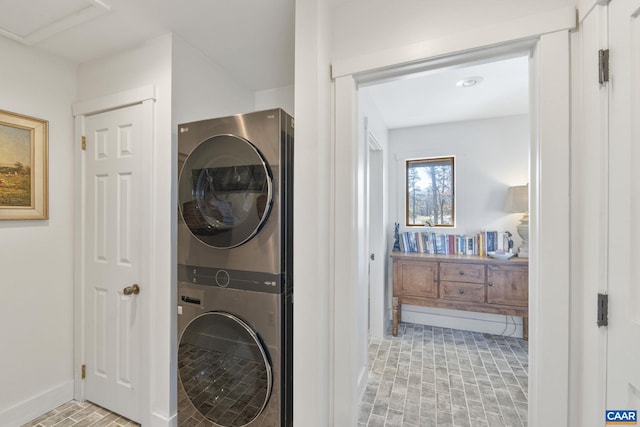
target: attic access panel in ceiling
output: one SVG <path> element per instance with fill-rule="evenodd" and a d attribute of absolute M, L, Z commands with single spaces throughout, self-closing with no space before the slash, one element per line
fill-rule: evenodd
<path fill-rule="evenodd" d="M 27 45 L 31 45 L 48 38 L 60 32 L 86 22 L 109 11 L 111 7 L 99 0 L 0 0 L 0 9 L 2 13 L 0 17 L 0 34 Z"/>

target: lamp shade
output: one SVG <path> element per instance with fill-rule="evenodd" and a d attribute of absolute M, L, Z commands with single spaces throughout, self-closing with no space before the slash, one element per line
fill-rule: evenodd
<path fill-rule="evenodd" d="M 523 185 L 521 186 L 513 186 L 508 188 L 507 197 L 506 195 L 504 210 L 511 213 L 524 213 L 528 212 L 528 185 Z"/>

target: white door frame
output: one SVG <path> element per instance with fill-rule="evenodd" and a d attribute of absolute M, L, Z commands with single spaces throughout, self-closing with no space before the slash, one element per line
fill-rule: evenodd
<path fill-rule="evenodd" d="M 359 244 L 359 213 L 364 207 L 358 204 L 358 189 L 363 163 L 357 130 L 357 86 L 363 76 L 371 81 L 390 76 L 395 71 L 402 74 L 421 66 L 437 68 L 518 51 L 529 43 L 532 60 L 530 191 L 530 248 L 529 271 L 530 286 L 529 309 L 530 316 L 529 337 L 529 426 L 566 425 L 568 421 L 569 354 L 569 233 L 570 45 L 569 30 L 575 27 L 575 8 L 566 8 L 547 14 L 468 32 L 462 36 L 416 44 L 334 63 L 332 69 L 335 86 L 334 195 L 334 267 L 331 294 L 336 296 L 333 301 L 334 325 L 341 325 L 333 330 L 334 351 L 331 377 L 334 414 L 333 425 L 356 425 L 358 402 L 357 375 L 361 369 L 354 345 L 360 342 L 356 332 L 358 302 L 356 289 L 363 278 L 363 249 Z"/>
<path fill-rule="evenodd" d="M 86 250 L 84 246 L 86 227 L 84 215 L 85 205 L 85 165 L 84 152 L 81 148 L 85 117 L 91 115 L 142 103 L 142 134 L 143 154 L 142 171 L 145 177 L 140 181 L 148 183 L 148 188 L 139 195 L 142 199 L 143 212 L 138 213 L 145 218 L 151 218 L 151 206 L 154 206 L 154 198 L 151 173 L 152 169 L 153 123 L 155 95 L 155 87 L 150 85 L 74 104 L 72 109 L 75 122 L 74 137 L 74 166 L 76 172 L 74 178 L 74 215 L 76 219 L 74 228 L 74 400 L 83 401 L 85 397 L 85 390 L 81 366 L 85 361 L 85 321 L 86 317 L 85 306 L 85 273 L 84 269 Z M 143 425 L 147 424 L 150 416 L 149 405 L 149 382 L 150 372 L 146 370 L 140 373 L 140 400 L 143 404 L 141 421 Z M 142 360 L 149 360 L 149 311 L 140 316 L 142 333 L 141 354 Z M 151 283 L 152 250 L 143 248 L 142 253 L 148 256 L 141 259 L 141 276 L 143 283 Z M 149 242 L 154 228 L 153 219 L 141 230 L 141 242 Z M 151 286 L 144 290 L 150 303 L 154 291 Z M 141 366 L 149 366 L 146 362 Z"/>

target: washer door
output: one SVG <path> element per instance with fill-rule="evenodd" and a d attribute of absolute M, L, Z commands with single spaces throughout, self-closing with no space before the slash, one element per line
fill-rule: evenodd
<path fill-rule="evenodd" d="M 243 321 L 234 315 L 223 312 L 210 312 L 199 316 L 190 322 L 184 331 L 180 340 L 178 356 L 179 378 L 191 402 L 202 415 L 217 425 L 228 427 L 240 427 L 249 424 L 259 416 L 266 406 L 271 393 L 272 383 L 272 371 L 265 349 L 254 331 Z"/>
<path fill-rule="evenodd" d="M 192 234 L 202 242 L 211 247 L 223 249 L 231 248 L 241 245 L 256 235 L 268 217 L 272 203 L 272 175 L 265 159 L 255 146 L 245 139 L 234 135 L 216 135 L 200 143 L 187 158 L 180 173 L 179 184 L 179 204 L 182 217 Z"/>

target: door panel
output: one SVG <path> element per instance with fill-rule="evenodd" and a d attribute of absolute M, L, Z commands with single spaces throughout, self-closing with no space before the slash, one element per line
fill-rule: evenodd
<path fill-rule="evenodd" d="M 86 321 L 85 335 L 86 351 L 86 367 L 85 398 L 97 404 L 135 421 L 140 419 L 141 315 L 145 284 L 141 284 L 141 236 L 143 208 L 140 203 L 142 190 L 141 153 L 141 141 L 142 105 L 136 105 L 91 116 L 85 117 L 85 131 L 87 142 L 85 158 L 86 207 L 84 212 L 86 225 L 85 245 L 87 249 L 85 281 L 85 299 Z M 138 283 L 144 291 L 139 295 L 124 289 Z"/>
<path fill-rule="evenodd" d="M 610 96 L 610 120 L 609 137 L 611 185 L 609 204 L 610 251 L 609 266 L 609 308 L 607 382 L 607 409 L 631 409 L 640 410 L 640 366 L 637 362 L 640 351 L 640 262 L 640 247 L 637 243 L 640 238 L 640 227 L 637 222 L 640 217 L 640 132 L 639 116 L 640 98 L 640 0 L 614 0 L 609 4 Z"/>

